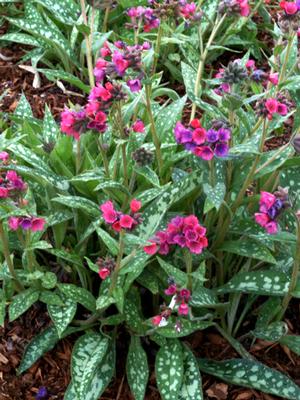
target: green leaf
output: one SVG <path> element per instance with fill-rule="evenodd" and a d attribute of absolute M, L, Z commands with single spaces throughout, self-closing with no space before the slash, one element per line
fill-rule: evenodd
<path fill-rule="evenodd" d="M 286 322 L 278 321 L 274 322 L 267 326 L 263 327 L 257 327 L 252 333 L 255 337 L 263 340 L 276 342 L 280 340 L 287 333 L 288 329 Z"/>
<path fill-rule="evenodd" d="M 97 273 L 98 275 L 99 271 L 99 266 L 98 266 L 94 263 L 87 257 L 85 257 L 85 261 L 86 260 L 89 267 L 92 271 Z"/>
<path fill-rule="evenodd" d="M 264 245 L 259 243 L 255 241 L 245 240 L 234 241 L 224 242 L 222 246 L 218 249 L 235 254 L 264 261 L 268 263 L 276 264 L 276 261 L 268 249 Z"/>
<path fill-rule="evenodd" d="M 72 354 L 71 369 L 72 380 L 78 400 L 86 400 L 86 394 L 96 373 L 97 368 L 101 363 L 107 351 L 109 342 L 108 339 L 100 334 L 94 333 L 87 333 L 79 338 L 75 343 Z"/>
<path fill-rule="evenodd" d="M 157 385 L 162 398 L 162 400 L 178 400 L 179 393 L 182 386 L 183 378 L 183 360 L 182 347 L 179 341 L 170 339 L 163 347 L 161 347 L 156 356 L 155 367 Z"/>
<path fill-rule="evenodd" d="M 299 356 L 300 356 L 300 336 L 292 335 L 286 335 L 280 339 L 280 344 L 287 346 L 290 349 L 296 354 Z"/>
<path fill-rule="evenodd" d="M 202 386 L 202 382 L 197 361 L 192 351 L 185 345 L 183 347 L 183 363 L 184 369 L 183 382 L 180 391 L 179 395 L 178 400 L 203 400 Z"/>
<path fill-rule="evenodd" d="M 115 303 L 115 299 L 113 297 L 104 295 L 100 295 L 97 300 L 96 303 L 96 309 L 99 310 L 103 310 L 110 306 L 110 305 Z"/>
<path fill-rule="evenodd" d="M 34 303 L 38 301 L 39 297 L 39 293 L 36 289 L 30 288 L 14 296 L 13 300 L 9 306 L 9 318 L 10 322 L 14 321 L 16 319 L 29 309 Z"/>
<path fill-rule="evenodd" d="M 49 315 L 53 322 L 57 330 L 59 338 L 60 337 L 61 337 L 63 333 L 73 319 L 75 315 L 77 308 L 77 303 L 71 300 L 66 296 L 64 295 L 62 296 L 64 304 L 62 306 L 52 305 L 48 304 L 48 311 Z"/>
<path fill-rule="evenodd" d="M 42 278 L 42 286 L 47 289 L 52 289 L 56 286 L 57 282 L 57 277 L 55 273 L 51 272 L 47 271 Z"/>
<path fill-rule="evenodd" d="M 149 370 L 146 352 L 141 345 L 140 338 L 135 336 L 131 336 L 131 340 L 128 353 L 126 367 L 126 371 L 128 383 L 135 400 L 144 400 L 146 388 L 149 376 Z"/>
<path fill-rule="evenodd" d="M 23 119 L 29 117 L 27 118 L 32 118 L 33 116 L 32 112 L 31 107 L 24 94 L 23 93 L 14 112 L 14 115 L 22 117 Z"/>
<path fill-rule="evenodd" d="M 189 335 L 196 331 L 205 329 L 213 325 L 213 322 L 203 321 L 190 321 L 186 319 L 182 319 L 178 320 L 173 318 L 168 318 L 168 325 L 164 327 L 160 327 L 155 329 L 155 333 L 167 338 L 175 338 L 184 337 Z M 179 322 L 180 328 L 177 328 L 177 322 Z"/>
<path fill-rule="evenodd" d="M 118 182 L 114 181 L 105 181 L 97 185 L 97 186 L 94 190 L 94 191 L 98 191 L 106 189 L 111 189 L 118 190 L 126 194 L 127 195 L 129 195 L 128 189 L 125 186 Z"/>
<path fill-rule="evenodd" d="M 72 25 L 76 22 L 78 18 L 78 14 L 80 13 L 80 9 L 76 3 L 71 0 L 61 0 L 58 2 L 54 2 L 50 0 L 33 0 L 36 2 L 42 5 L 53 13 L 56 18 L 63 23 Z"/>
<path fill-rule="evenodd" d="M 204 359 L 199 359 L 199 366 L 200 370 L 206 373 L 217 377 L 231 384 L 259 390 L 266 393 L 272 394 L 291 400 L 299 400 L 300 396 L 300 388 L 291 380 L 287 376 L 256 361 L 241 359 L 234 359 L 220 362 Z"/>
<path fill-rule="evenodd" d="M 1 36 L 1 40 L 3 40 L 11 42 L 19 43 L 27 45 L 36 47 L 40 47 L 44 43 L 38 39 L 33 37 L 33 36 L 26 34 L 24 34 L 19 32 L 17 33 L 8 33 Z"/>
<path fill-rule="evenodd" d="M 35 336 L 32 340 L 27 346 L 24 352 L 20 365 L 18 369 L 18 374 L 22 373 L 32 366 L 43 354 L 53 349 L 59 339 L 56 328 L 54 326 L 50 326 L 42 332 Z"/>
<path fill-rule="evenodd" d="M 103 242 L 106 246 L 108 250 L 112 255 L 117 256 L 117 255 L 119 251 L 119 245 L 117 241 L 109 235 L 106 231 L 99 227 L 98 228 L 97 226 L 96 231 L 99 237 Z"/>
<path fill-rule="evenodd" d="M 207 307 L 214 306 L 219 304 L 219 302 L 216 296 L 213 292 L 213 291 L 204 287 L 198 287 L 192 291 L 192 297 L 189 303 L 192 307 L 198 308 L 203 307 Z"/>
<path fill-rule="evenodd" d="M 140 175 L 144 177 L 148 182 L 154 186 L 159 187 L 160 185 L 159 178 L 155 172 L 148 166 L 143 166 L 145 167 L 135 167 L 134 169 L 138 175 Z"/>
<path fill-rule="evenodd" d="M 124 292 L 122 288 L 120 287 L 116 287 L 113 292 L 113 296 L 115 300 L 116 304 L 117 307 L 120 313 L 123 313 L 124 303 Z"/>
<path fill-rule="evenodd" d="M 96 301 L 93 295 L 87 290 L 81 287 L 71 284 L 58 284 L 58 287 L 61 292 L 67 297 L 74 302 L 77 302 L 83 306 L 87 309 L 92 312 L 95 312 L 96 308 Z"/>
<path fill-rule="evenodd" d="M 93 217 L 100 217 L 100 212 L 99 208 L 96 203 L 86 198 L 78 196 L 61 196 L 53 198 L 52 197 L 51 201 L 64 205 L 71 208 L 78 209 L 89 215 Z"/>
<path fill-rule="evenodd" d="M 178 285 L 182 286 L 186 285 L 187 280 L 187 276 L 186 273 L 177 268 L 170 264 L 166 262 L 162 259 L 159 257 L 157 257 L 157 259 L 162 269 L 167 273 L 169 277 L 173 277 Z"/>
<path fill-rule="evenodd" d="M 86 392 L 85 400 L 98 400 L 110 382 L 113 377 L 115 369 L 115 351 L 114 344 L 111 344 L 109 349 L 106 355 L 103 360 L 96 369 L 95 374 Z M 71 382 L 64 396 L 64 400 L 79 400 L 77 396 L 76 392 L 74 388 L 73 382 Z"/>
<path fill-rule="evenodd" d="M 161 109 L 156 117 L 156 121 L 155 123 L 157 132 L 162 143 L 176 143 L 173 130 L 177 121 L 181 118 L 181 114 L 187 100 L 187 96 L 185 96 L 180 99 L 176 100 L 166 107 Z"/>
<path fill-rule="evenodd" d="M 3 290 L 1 288 L 0 291 L 0 326 L 3 327 L 4 327 L 6 306 L 6 300 L 4 296 Z"/>
<path fill-rule="evenodd" d="M 80 79 L 70 73 L 66 72 L 62 70 L 58 70 L 46 69 L 38 68 L 38 72 L 44 74 L 47 78 L 48 79 L 52 81 L 62 80 L 67 82 L 83 91 L 84 93 L 89 94 L 90 90 L 90 87 L 82 82 Z"/>
<path fill-rule="evenodd" d="M 218 293 L 226 293 L 237 292 L 254 293 L 262 295 L 283 296 L 288 292 L 289 285 L 290 283 L 287 275 L 281 272 L 275 271 L 265 270 L 267 271 L 247 272 L 243 272 L 236 275 L 226 284 L 218 289 Z"/>
<path fill-rule="evenodd" d="M 48 305 L 61 306 L 65 305 L 64 304 L 60 297 L 57 294 L 50 291 L 42 291 L 40 294 L 39 300 L 44 303 Z"/>
<path fill-rule="evenodd" d="M 49 105 L 46 105 L 45 110 L 45 112 L 43 124 L 43 137 L 47 143 L 55 142 L 57 139 L 59 135 L 60 131 L 48 106 Z"/>
<path fill-rule="evenodd" d="M 204 194 L 205 193 L 207 197 L 206 200 L 204 213 L 206 213 L 213 208 L 216 208 L 216 210 L 219 210 L 223 202 L 226 192 L 226 186 L 222 183 L 217 183 L 215 187 L 213 187 L 207 183 L 203 185 Z"/>

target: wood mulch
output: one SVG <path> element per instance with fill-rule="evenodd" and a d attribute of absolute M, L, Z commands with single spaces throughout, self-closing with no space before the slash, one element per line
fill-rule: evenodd
<path fill-rule="evenodd" d="M 70 379 L 70 361 L 73 344 L 79 335 L 74 335 L 60 341 L 54 349 L 47 353 L 28 370 L 18 377 L 16 372 L 26 345 L 35 335 L 47 327 L 50 321 L 43 305 L 37 304 L 15 322 L 6 324 L 5 328 L 0 328 L 0 400 L 33 400 L 41 387 L 46 387 L 48 394 L 47 400 L 62 400 Z M 300 358 L 286 348 L 279 345 L 258 340 L 253 343 L 249 339 L 242 342 L 248 351 L 258 360 L 271 367 L 290 376 L 293 381 L 300 385 Z M 208 329 L 202 332 L 198 332 L 184 339 L 198 357 L 222 360 L 233 358 L 238 356 L 228 343 L 214 329 Z M 275 400 L 280 398 L 265 394 L 258 391 L 229 385 L 211 376 L 203 374 L 203 389 L 206 400 L 212 399 L 223 400 Z M 125 374 L 125 367 L 128 344 L 128 336 L 121 332 L 117 342 L 117 361 L 116 376 L 102 396 L 100 400 L 134 400 L 130 393 Z M 160 400 L 160 396 L 155 385 L 154 362 L 157 349 L 152 342 L 144 341 L 143 345 L 148 355 L 151 373 L 145 400 Z M 285 319 L 292 334 L 300 334 L 300 306 L 299 301 L 294 301 L 288 311 Z M 243 329 L 251 330 L 250 322 L 246 321 Z"/>

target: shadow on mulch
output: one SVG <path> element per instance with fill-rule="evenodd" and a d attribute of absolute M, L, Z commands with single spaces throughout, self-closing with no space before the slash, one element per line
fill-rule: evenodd
<path fill-rule="evenodd" d="M 60 341 L 54 349 L 47 353 L 28 370 L 19 377 L 16 372 L 26 345 L 33 337 L 49 325 L 50 320 L 43 306 L 36 305 L 19 319 L 11 323 L 7 323 L 5 328 L 0 328 L 0 400 L 33 400 L 40 387 L 45 386 L 50 394 L 48 400 L 62 400 L 70 379 L 70 360 L 73 345 L 78 335 L 72 336 Z M 298 384 L 300 384 L 300 358 L 286 348 L 276 344 L 258 340 L 253 344 L 244 340 L 244 345 L 253 356 L 263 363 L 288 375 Z M 228 343 L 217 333 L 212 328 L 192 335 L 185 339 L 194 352 L 196 356 L 220 360 L 230 359 L 238 356 Z M 274 400 L 280 398 L 268 395 L 253 390 L 228 385 L 211 376 L 203 374 L 203 388 L 205 399 L 230 400 Z M 122 328 L 117 345 L 117 361 L 116 376 L 102 396 L 100 400 L 133 400 L 126 381 L 125 368 L 128 344 L 127 336 Z M 160 400 L 161 398 L 155 385 L 154 362 L 157 350 L 152 342 L 144 341 L 144 347 L 148 354 L 151 373 L 145 400 Z M 300 334 L 299 313 L 300 308 L 299 301 L 294 301 L 287 313 L 286 321 L 293 334 Z M 252 328 L 247 327 L 247 332 Z"/>

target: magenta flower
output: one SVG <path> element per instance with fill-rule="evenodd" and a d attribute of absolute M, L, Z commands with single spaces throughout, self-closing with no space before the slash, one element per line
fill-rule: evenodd
<path fill-rule="evenodd" d="M 299 5 L 296 5 L 298 4 L 294 2 L 282 1 L 280 3 L 280 7 L 284 10 L 287 15 L 293 15 L 297 13 L 299 9 Z"/>
<path fill-rule="evenodd" d="M 262 191 L 259 204 L 259 212 L 255 214 L 255 221 L 261 226 L 270 234 L 276 234 L 278 231 L 278 224 L 277 220 L 280 215 L 287 205 L 280 192 L 276 192 L 274 194 L 267 192 Z M 277 197 L 276 193 L 280 193 Z"/>
<path fill-rule="evenodd" d="M 111 226 L 114 231 L 119 232 L 123 229 L 129 230 L 133 230 L 141 221 L 140 214 L 137 213 L 141 207 L 141 203 L 135 199 L 131 201 L 130 206 L 131 212 L 130 210 L 130 215 L 115 210 L 114 206 L 112 201 L 108 201 L 102 204 L 100 207 L 104 221 Z"/>
<path fill-rule="evenodd" d="M 135 132 L 140 133 L 144 133 L 145 129 L 145 126 L 143 122 L 144 121 L 138 120 L 137 121 L 136 120 L 132 126 L 132 130 Z"/>
<path fill-rule="evenodd" d="M 180 315 L 184 315 L 184 316 L 188 315 L 189 311 L 189 307 L 186 303 L 182 302 L 178 308 L 178 314 Z"/>
<path fill-rule="evenodd" d="M 127 82 L 127 86 L 130 88 L 131 92 L 136 92 L 140 91 L 142 87 L 141 82 L 139 79 L 132 79 L 128 81 Z"/>
<path fill-rule="evenodd" d="M 0 154 L 0 160 L 4 162 L 7 162 L 9 159 L 9 154 L 7 152 L 3 151 L 1 151 Z"/>
<path fill-rule="evenodd" d="M 71 110 L 66 108 L 61 114 L 61 131 L 67 135 L 70 136 L 74 137 L 75 140 L 79 140 L 81 131 L 84 129 L 85 121 L 86 116 L 84 110 L 78 111 Z"/>

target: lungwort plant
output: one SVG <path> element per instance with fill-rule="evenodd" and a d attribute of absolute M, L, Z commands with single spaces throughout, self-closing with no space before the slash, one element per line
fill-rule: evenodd
<path fill-rule="evenodd" d="M 128 343 L 126 373 L 134 399 L 144 400 L 150 372 L 148 358 L 154 354 L 157 386 L 163 400 L 202 400 L 201 372 L 213 375 L 227 382 L 255 389 L 293 400 L 300 400 L 300 388 L 285 375 L 258 362 L 250 351 L 248 338 L 283 344 L 300 355 L 299 338 L 290 334 L 284 318 L 292 298 L 300 298 L 299 266 L 300 250 L 299 194 L 300 140 L 298 41 L 299 2 L 281 2 L 273 28 L 268 9 L 261 1 L 254 3 L 242 0 L 201 2 L 169 1 L 129 2 L 122 0 L 120 5 L 129 9 L 121 15 L 126 21 L 127 39 L 115 33 L 111 40 L 105 35 L 92 68 L 91 86 L 84 106 L 67 104 L 58 126 L 47 107 L 43 122 L 34 118 L 28 102 L 23 94 L 7 128 L 0 136 L 0 191 L 1 283 L 0 322 L 15 320 L 37 302 L 44 303 L 52 323 L 29 343 L 18 371 L 20 375 L 61 339 L 76 333 L 71 365 L 71 381 L 64 400 L 97 400 L 113 378 L 120 354 L 118 343 Z M 197 358 L 189 346 L 189 336 L 208 329 L 218 330 L 236 351 L 238 358 L 222 361 Z M 255 46 L 246 51 L 237 39 L 240 32 L 258 29 L 251 18 L 258 10 L 267 23 L 274 47 L 258 54 Z M 174 31 L 173 53 L 185 60 L 173 66 L 186 86 L 183 97 L 167 85 L 162 68 L 165 45 L 172 37 Z M 242 53 L 229 61 L 224 56 L 219 70 L 211 68 L 209 63 L 228 48 Z M 43 17 L 53 24 L 49 11 L 55 12 L 56 2 L 28 2 L 31 8 L 43 6 Z M 272 151 L 268 145 L 270 139 L 288 130 L 290 134 L 288 142 Z M 115 9 L 108 3 L 105 10 L 98 10 L 106 28 L 113 23 Z M 56 15 L 57 22 L 72 25 L 71 8 Z M 66 65 L 76 60 L 58 42 L 54 50 L 64 54 Z M 49 42 L 34 28 L 42 47 Z M 21 20 L 9 20 L 23 29 L 28 30 Z M 243 323 L 251 317 L 253 322 L 248 331 Z"/>

